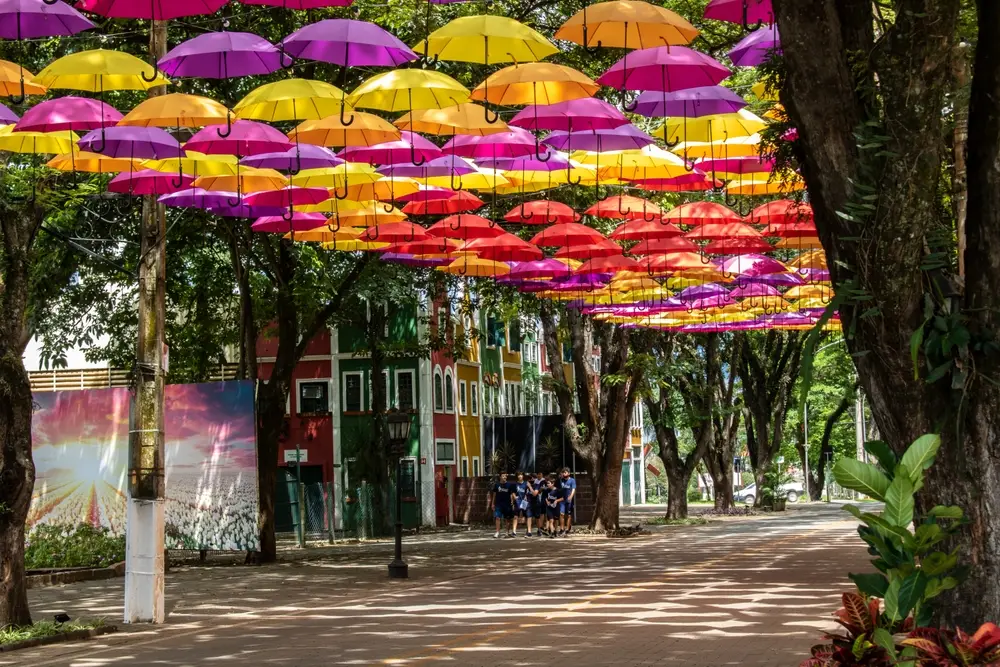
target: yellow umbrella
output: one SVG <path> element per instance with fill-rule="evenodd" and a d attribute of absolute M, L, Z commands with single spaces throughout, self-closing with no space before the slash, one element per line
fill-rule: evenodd
<path fill-rule="evenodd" d="M 559 187 L 560 183 L 548 183 L 532 182 L 530 183 L 512 183 L 506 186 L 497 187 L 495 191 L 497 195 L 520 195 L 540 192 Z"/>
<path fill-rule="evenodd" d="M 156 160 L 148 160 L 143 163 L 143 167 L 161 172 L 177 172 L 183 174 L 195 176 L 211 176 L 234 175 L 241 171 L 236 156 L 226 155 L 208 155 L 192 151 L 186 151 L 185 156 L 178 158 L 168 158 Z"/>
<path fill-rule="evenodd" d="M 331 221 L 336 221 L 342 227 L 348 228 L 367 227 L 374 225 L 393 222 L 401 222 L 407 219 L 406 215 L 393 206 L 387 211 L 381 202 L 362 202 L 363 206 L 349 210 L 335 210 L 336 205 L 328 202 L 336 200 L 329 200 L 320 204 L 303 206 L 297 209 L 306 212 L 315 212 L 332 213 Z"/>
<path fill-rule="evenodd" d="M 620 177 L 636 179 L 640 178 L 649 179 L 670 178 L 688 173 L 684 160 L 672 153 L 651 143 L 641 149 L 602 153 L 578 151 L 571 154 L 571 159 L 582 164 L 600 166 L 602 173 L 609 168 L 618 170 Z"/>
<path fill-rule="evenodd" d="M 555 34 L 555 38 L 572 42 L 587 47 L 608 47 L 636 49 L 689 43 L 699 34 L 698 30 L 678 14 L 659 6 L 646 2 L 630 0 L 615 0 L 591 5 L 578 12 L 563 24 Z"/>
<path fill-rule="evenodd" d="M 344 105 L 345 92 L 333 85 L 320 81 L 296 78 L 277 81 L 257 87 L 236 104 L 233 109 L 237 118 L 273 122 L 297 120 L 317 120 L 340 113 Z"/>
<path fill-rule="evenodd" d="M 248 193 L 278 190 L 288 186 L 288 179 L 276 170 L 247 167 L 240 167 L 238 173 L 229 175 L 204 175 L 199 177 L 192 183 L 193 187 L 201 188 L 207 190 Z"/>
<path fill-rule="evenodd" d="M 391 244 L 385 243 L 356 240 L 346 240 L 344 241 L 322 242 L 322 248 L 329 250 L 335 250 L 347 252 L 362 251 L 371 251 L 386 247 Z"/>
<path fill-rule="evenodd" d="M 821 250 L 814 250 L 802 254 L 788 262 L 787 265 L 796 269 L 810 269 L 827 270 L 828 267 L 824 252 Z"/>
<path fill-rule="evenodd" d="M 571 164 L 569 169 L 559 169 L 551 171 L 529 170 L 508 170 L 501 173 L 512 184 L 518 185 L 544 183 L 553 186 L 572 183 L 577 184 L 584 182 L 593 182 L 597 177 L 596 172 L 592 169 L 582 166 Z"/>
<path fill-rule="evenodd" d="M 366 201 L 358 201 L 347 199 L 329 199 L 319 204 L 296 207 L 296 210 L 304 212 L 314 212 L 331 213 L 328 223 L 328 228 L 332 229 L 336 229 L 343 225 L 337 220 L 340 215 L 346 215 L 354 211 L 366 209 L 372 202 Z"/>
<path fill-rule="evenodd" d="M 346 162 L 333 167 L 310 169 L 302 170 L 291 178 L 292 185 L 303 187 L 314 187 L 339 188 L 343 185 L 366 183 L 372 183 L 382 178 L 370 164 Z"/>
<path fill-rule="evenodd" d="M 177 127 L 196 128 L 208 125 L 225 124 L 230 112 L 224 105 L 206 97 L 180 93 L 172 93 L 146 99 L 135 107 L 120 121 L 119 125 L 150 127 Z"/>
<path fill-rule="evenodd" d="M 766 123 L 756 115 L 744 109 L 740 109 L 735 113 L 714 115 L 697 118 L 671 118 L 653 131 L 652 135 L 671 144 L 683 142 L 707 142 L 724 141 L 730 138 L 752 136 L 766 127 Z"/>
<path fill-rule="evenodd" d="M 759 155 L 760 151 L 760 134 L 755 134 L 750 136 L 733 138 L 723 141 L 706 142 L 700 141 L 684 142 L 671 149 L 673 153 L 684 156 L 688 160 L 715 158 L 720 159 L 736 157 L 747 157 Z"/>
<path fill-rule="evenodd" d="M 20 98 L 27 95 L 41 95 L 46 93 L 47 89 L 43 86 L 30 82 L 34 75 L 19 65 L 5 60 L 0 60 L 0 96 Z"/>
<path fill-rule="evenodd" d="M 465 103 L 441 109 L 425 109 L 408 112 L 393 123 L 402 130 L 438 135 L 462 135 L 483 136 L 508 131 L 507 124 L 500 120 L 490 124 L 488 110 L 481 106 L 471 103 Z"/>
<path fill-rule="evenodd" d="M 361 232 L 359 229 L 337 229 L 334 225 L 330 227 L 326 227 L 300 232 L 293 232 L 285 234 L 285 238 L 301 241 L 329 243 L 351 241 L 357 239 Z"/>
<path fill-rule="evenodd" d="M 116 90 L 144 90 L 167 85 L 171 82 L 158 70 L 151 71 L 150 65 L 130 54 L 120 51 L 97 49 L 74 53 L 60 58 L 51 63 L 34 77 L 33 83 L 52 89 L 68 89 L 99 93 Z"/>
<path fill-rule="evenodd" d="M 498 188 L 508 184 L 509 180 L 502 175 L 493 171 L 478 170 L 475 172 L 461 175 L 432 177 L 424 179 L 417 179 L 430 186 L 449 188 L 456 190 L 467 189 L 489 189 Z"/>
<path fill-rule="evenodd" d="M 772 101 L 777 101 L 777 97 L 774 93 L 768 94 L 767 89 L 767 81 L 760 81 L 753 85 L 751 90 L 753 94 L 761 100 Z"/>
<path fill-rule="evenodd" d="M 439 268 L 438 270 L 455 275 L 467 277 L 493 277 L 510 273 L 510 267 L 507 263 L 482 259 L 474 256 L 467 255 L 456 259 L 450 264 Z"/>
<path fill-rule="evenodd" d="M 329 147 L 356 146 L 367 146 L 399 140 L 401 135 L 398 129 L 388 122 L 376 115 L 360 112 L 354 112 L 349 125 L 345 125 L 343 120 L 336 116 L 331 116 L 318 120 L 306 120 L 288 134 L 289 140 Z"/>
<path fill-rule="evenodd" d="M 788 193 L 805 189 L 805 182 L 797 175 L 786 180 L 778 180 L 768 181 L 766 175 L 761 175 L 761 178 L 732 181 L 727 185 L 726 190 L 730 195 L 759 195 Z"/>
<path fill-rule="evenodd" d="M 420 185 L 415 179 L 404 177 L 385 177 L 377 181 L 366 183 L 357 183 L 349 185 L 346 190 L 346 199 L 351 200 L 366 201 L 370 200 L 391 201 L 420 191 Z"/>
<path fill-rule="evenodd" d="M 432 33 L 413 47 L 414 51 L 439 60 L 487 64 L 514 62 L 531 62 L 543 59 L 557 52 L 557 48 L 540 33 L 512 19 L 500 16 L 481 15 L 457 18 Z"/>
<path fill-rule="evenodd" d="M 445 74 L 434 70 L 412 69 L 388 71 L 370 78 L 363 83 L 349 95 L 346 102 L 352 106 L 394 112 L 454 106 L 469 101 L 469 91 L 457 81 Z"/>
<path fill-rule="evenodd" d="M 74 149 L 79 138 L 73 131 L 46 132 L 20 131 L 13 132 L 14 125 L 0 126 L 0 151 L 28 154 L 61 154 L 68 153 Z"/>
<path fill-rule="evenodd" d="M 822 244 L 819 238 L 815 237 L 789 237 L 780 239 L 773 245 L 777 249 L 800 249 L 802 250 L 816 248 L 821 248 Z"/>
<path fill-rule="evenodd" d="M 125 171 L 138 171 L 144 168 L 142 161 L 119 158 L 113 158 L 103 155 L 74 149 L 73 153 L 60 154 L 50 160 L 45 166 L 56 170 L 69 172 L 74 171 L 92 173 L 115 173 Z"/>
<path fill-rule="evenodd" d="M 826 285 L 799 285 L 791 288 L 782 296 L 789 301 L 800 299 L 812 298 L 825 299 L 828 301 L 832 299 L 834 295 L 831 287 Z"/>
<path fill-rule="evenodd" d="M 514 65 L 500 70 L 491 75 L 471 93 L 471 99 L 479 101 L 487 101 L 494 104 L 507 106 L 539 104 L 544 105 L 593 96 L 601 87 L 584 74 L 572 68 L 551 63 L 527 63 Z"/>

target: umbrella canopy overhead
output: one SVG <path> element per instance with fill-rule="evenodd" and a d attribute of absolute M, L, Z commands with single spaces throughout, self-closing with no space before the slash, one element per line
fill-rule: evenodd
<path fill-rule="evenodd" d="M 244 32 L 213 32 L 200 35 L 179 44 L 158 61 L 159 68 L 169 76 L 220 79 L 267 74 L 282 68 L 282 55 L 277 47 L 258 35 Z M 285 65 L 291 61 L 285 56 Z"/>
<path fill-rule="evenodd" d="M 297 172 L 306 169 L 313 169 L 329 167 L 334 167 L 344 162 L 329 149 L 311 144 L 298 144 L 286 150 L 267 153 L 262 153 L 243 158 L 240 163 L 253 167 L 275 169 L 281 171 Z"/>
<path fill-rule="evenodd" d="M 55 133 L 24 131 L 14 132 L 14 125 L 6 125 L 0 128 L 0 151 L 31 154 L 62 154 L 71 152 L 79 138 L 73 131 L 62 131 Z"/>
<path fill-rule="evenodd" d="M 589 130 L 568 132 L 555 130 L 542 140 L 544 144 L 556 149 L 569 151 L 578 150 L 596 152 L 618 151 L 642 148 L 655 143 L 654 139 L 634 126 L 630 124 L 610 129 Z"/>
<path fill-rule="evenodd" d="M 578 12 L 563 24 L 555 34 L 555 38 L 572 42 L 587 47 L 609 47 L 637 49 L 663 45 L 688 44 L 700 33 L 690 23 L 677 14 L 660 6 L 636 0 L 615 0 L 593 4 Z"/>
<path fill-rule="evenodd" d="M 739 24 L 750 24 L 763 23 L 770 24 L 774 23 L 774 14 L 771 0 L 711 0 L 705 8 L 704 17 L 708 19 L 712 19 Z"/>
<path fill-rule="evenodd" d="M 170 84 L 169 80 L 159 71 L 153 76 L 150 65 L 129 53 L 100 49 L 79 52 L 64 56 L 54 61 L 37 74 L 33 81 L 49 89 L 68 89 L 99 93 L 117 90 L 145 90 Z M 151 77 L 153 81 L 148 81 L 145 77 Z"/>
<path fill-rule="evenodd" d="M 9 96 L 34 95 L 41 95 L 48 91 L 45 87 L 32 82 L 34 75 L 19 65 L 5 60 L 0 60 L 0 96 L 5 97 Z"/>
<path fill-rule="evenodd" d="M 67 96 L 44 101 L 28 109 L 15 127 L 15 131 L 25 131 L 48 132 L 64 130 L 84 131 L 115 125 L 123 118 L 122 114 L 111 106 L 94 99 L 71 96 Z"/>
<path fill-rule="evenodd" d="M 747 102 L 731 90 L 717 85 L 684 89 L 671 92 L 652 90 L 640 93 L 632 112 L 649 117 L 663 117 L 698 118 L 705 116 L 735 113 L 747 106 Z"/>
<path fill-rule="evenodd" d="M 414 51 L 439 60 L 489 64 L 512 62 L 526 63 L 541 60 L 555 53 L 559 50 L 540 33 L 512 19 L 500 16 L 481 15 L 457 18 L 435 31 L 413 47 Z"/>
<path fill-rule="evenodd" d="M 469 91 L 456 80 L 437 70 L 407 69 L 386 72 L 372 77 L 364 82 L 349 95 L 346 101 L 352 106 L 392 112 L 411 111 L 421 109 L 444 108 L 457 105 L 469 101 Z"/>
<path fill-rule="evenodd" d="M 139 196 L 144 195 L 159 195 L 168 194 L 191 187 L 194 180 L 194 176 L 173 174 L 147 169 L 121 173 L 109 182 L 108 188 L 109 192 Z"/>
<path fill-rule="evenodd" d="M 238 118 L 270 122 L 316 120 L 340 113 L 346 93 L 335 86 L 321 81 L 297 78 L 292 78 L 265 84 L 254 89 L 236 104 L 233 109 Z"/>
<path fill-rule="evenodd" d="M 15 124 L 20 120 L 19 116 L 3 104 L 0 104 L 0 125 Z"/>
<path fill-rule="evenodd" d="M 3 0 L 0 4 L 0 39 L 12 40 L 35 39 L 73 35 L 95 27 L 93 23 L 64 2 L 58 1 L 51 3 L 40 0 Z"/>
<path fill-rule="evenodd" d="M 135 107 L 120 121 L 120 125 L 128 125 L 150 127 L 173 127 L 198 128 L 208 125 L 225 124 L 230 116 L 229 110 L 221 104 L 208 98 L 190 94 L 172 93 L 146 99 Z"/>
<path fill-rule="evenodd" d="M 328 147 L 359 146 L 369 146 L 390 141 L 400 140 L 400 131 L 389 122 L 375 115 L 362 112 L 353 112 L 348 125 L 338 116 L 334 115 L 318 120 L 307 120 L 290 132 L 288 136 L 292 141 Z"/>
<path fill-rule="evenodd" d="M 457 135 L 482 136 L 506 132 L 509 128 L 502 120 L 496 120 L 491 124 L 486 108 L 472 103 L 465 103 L 441 109 L 423 109 L 410 112 L 397 119 L 394 123 L 399 129 L 438 135 Z"/>
<path fill-rule="evenodd" d="M 508 124 L 531 130 L 592 131 L 616 128 L 628 124 L 628 120 L 620 110 L 603 100 L 587 97 L 546 105 L 535 105 L 527 107 L 514 116 Z"/>
<path fill-rule="evenodd" d="M 729 70 L 709 56 L 686 47 L 676 46 L 661 46 L 635 51 L 622 58 L 597 79 L 598 84 L 622 90 L 633 90 L 640 91 L 653 90 L 670 92 L 691 88 L 717 85 L 731 74 Z"/>
<path fill-rule="evenodd" d="M 547 105 L 585 97 L 592 97 L 601 87 L 581 72 L 569 67 L 552 63 L 531 62 L 504 68 L 490 75 L 471 92 L 471 99 L 479 101 L 485 101 L 504 106 L 535 105 Z"/>
<path fill-rule="evenodd" d="M 132 0 L 80 0 L 77 4 L 83 10 L 111 18 L 157 20 L 166 20 L 190 16 L 215 14 L 228 0 L 152 0 L 148 2 L 136 2 Z"/>
<path fill-rule="evenodd" d="M 724 141 L 730 138 L 751 136 L 764 129 L 767 125 L 762 119 L 745 109 L 741 109 L 735 113 L 711 116 L 694 119 L 673 117 L 654 131 L 654 135 L 672 145 L 684 142 L 707 142 Z"/>
<path fill-rule="evenodd" d="M 517 127 L 509 126 L 505 132 L 490 135 L 482 137 L 470 136 L 457 136 L 447 142 L 442 148 L 443 152 L 466 158 L 479 159 L 515 158 L 535 154 L 537 149 L 537 144 L 534 135 L 527 131 Z M 544 155 L 549 149 L 543 147 L 540 152 Z"/>
<path fill-rule="evenodd" d="M 249 5 L 261 5 L 279 7 L 286 9 L 304 11 L 312 9 L 319 9 L 333 7 L 348 7 L 353 4 L 353 0 L 239 0 L 241 3 Z"/>
<path fill-rule="evenodd" d="M 219 126 L 207 126 L 193 135 L 185 145 L 185 150 L 196 151 L 200 153 L 245 156 L 287 150 L 293 146 L 280 131 L 263 123 L 246 120 L 239 120 L 232 123 L 229 133 L 222 132 L 223 128 Z"/>
<path fill-rule="evenodd" d="M 349 161 L 380 165 L 409 164 L 419 165 L 444 155 L 438 147 L 428 140 L 416 133 L 403 130 L 399 140 L 363 147 L 348 147 L 339 152 L 339 157 Z"/>
<path fill-rule="evenodd" d="M 766 29 L 754 31 L 741 40 L 733 49 L 727 53 L 734 65 L 741 66 L 758 66 L 766 62 L 775 54 L 781 55 L 781 44 L 776 25 Z"/>
<path fill-rule="evenodd" d="M 571 207 L 563 203 L 545 200 L 537 200 L 522 204 L 509 211 L 504 217 L 507 222 L 522 224 L 553 224 L 573 222 L 579 221 L 580 217 Z"/>
<path fill-rule="evenodd" d="M 347 19 L 327 19 L 310 24 L 292 33 L 281 42 L 285 53 L 297 58 L 325 62 L 345 67 L 357 67 L 378 66 L 395 67 L 417 59 L 418 55 L 392 34 L 372 23 Z"/>
<path fill-rule="evenodd" d="M 165 130 L 153 127 L 138 127 L 121 125 L 89 132 L 79 142 L 80 149 L 116 158 L 139 159 L 149 159 L 178 158 L 184 154 L 179 142 Z"/>

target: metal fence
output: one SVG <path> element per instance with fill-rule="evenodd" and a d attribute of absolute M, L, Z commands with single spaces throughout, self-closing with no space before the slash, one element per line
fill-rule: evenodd
<path fill-rule="evenodd" d="M 276 499 L 275 506 L 276 533 L 293 533 L 301 546 L 307 537 L 325 537 L 331 540 L 335 538 L 336 517 L 332 482 L 301 483 L 289 480 L 280 491 Z"/>

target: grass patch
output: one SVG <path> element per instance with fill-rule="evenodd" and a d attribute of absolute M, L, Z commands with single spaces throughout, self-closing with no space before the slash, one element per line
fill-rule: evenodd
<path fill-rule="evenodd" d="M 648 525 L 681 526 L 704 525 L 709 524 L 708 520 L 702 517 L 690 517 L 682 519 L 667 519 L 661 516 L 660 517 L 656 517 L 643 521 Z"/>
<path fill-rule="evenodd" d="M 92 621 L 77 621 L 66 623 L 58 623 L 47 621 L 35 623 L 31 626 L 18 628 L 10 627 L 0 628 L 0 646 L 33 639 L 45 638 L 80 630 L 89 630 L 102 627 L 106 624 L 102 618 Z"/>

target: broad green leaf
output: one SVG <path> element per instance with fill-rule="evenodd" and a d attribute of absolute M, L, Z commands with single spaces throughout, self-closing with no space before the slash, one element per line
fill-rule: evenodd
<path fill-rule="evenodd" d="M 899 614 L 899 598 L 900 588 L 902 583 L 902 579 L 895 579 L 888 587 L 884 599 L 885 611 L 887 616 L 893 621 L 898 621 L 902 618 Z"/>
<path fill-rule="evenodd" d="M 897 652 L 893 636 L 884 628 L 876 628 L 873 634 L 873 643 L 882 648 L 894 659 L 897 657 Z"/>
<path fill-rule="evenodd" d="M 874 456 L 882 470 L 888 474 L 891 474 L 898 462 L 895 454 L 891 449 L 888 444 L 880 440 L 872 440 L 866 442 L 864 446 L 865 450 L 870 454 Z"/>
<path fill-rule="evenodd" d="M 888 587 L 884 601 L 887 614 L 892 621 L 900 621 L 906 618 L 922 598 L 926 586 L 927 578 L 922 572 L 917 571 L 902 579 L 896 579 Z"/>
<path fill-rule="evenodd" d="M 895 537 L 902 539 L 911 536 L 906 527 L 895 525 L 882 516 L 869 513 L 865 513 L 861 515 L 861 519 L 871 526 L 880 530 L 882 534 L 888 537 Z"/>
<path fill-rule="evenodd" d="M 940 525 L 929 523 L 925 523 L 916 527 L 915 536 L 920 547 L 924 549 L 944 539 Z"/>
<path fill-rule="evenodd" d="M 958 520 L 963 518 L 964 513 L 961 507 L 955 506 L 935 506 L 928 512 L 928 516 L 944 519 L 953 519 Z"/>
<path fill-rule="evenodd" d="M 889 585 L 888 579 L 883 575 L 879 573 L 865 573 L 863 574 L 848 574 L 849 578 L 855 583 L 859 591 L 871 597 L 884 598 Z"/>
<path fill-rule="evenodd" d="M 860 492 L 878 500 L 885 500 L 885 494 L 889 487 L 890 481 L 876 466 L 853 459 L 842 459 L 835 464 L 833 471 L 835 480 L 843 487 Z"/>
<path fill-rule="evenodd" d="M 900 461 L 909 471 L 911 480 L 915 486 L 922 477 L 922 472 L 932 465 L 941 443 L 940 436 L 936 434 L 925 434 L 914 441 L 903 455 Z"/>
<path fill-rule="evenodd" d="M 921 569 L 929 576 L 935 576 L 940 575 L 954 568 L 958 561 L 957 555 L 953 554 L 947 554 L 937 551 L 928 555 L 921 560 Z"/>
<path fill-rule="evenodd" d="M 885 510 L 882 515 L 883 519 L 895 526 L 907 528 L 913 520 L 914 504 L 914 494 L 912 480 L 904 475 L 897 475 L 890 484 L 885 495 Z M 907 468 L 901 464 L 900 469 Z"/>
<path fill-rule="evenodd" d="M 843 510 L 849 513 L 857 519 L 861 520 L 861 516 L 862 512 L 858 506 L 848 504 L 843 506 Z"/>

